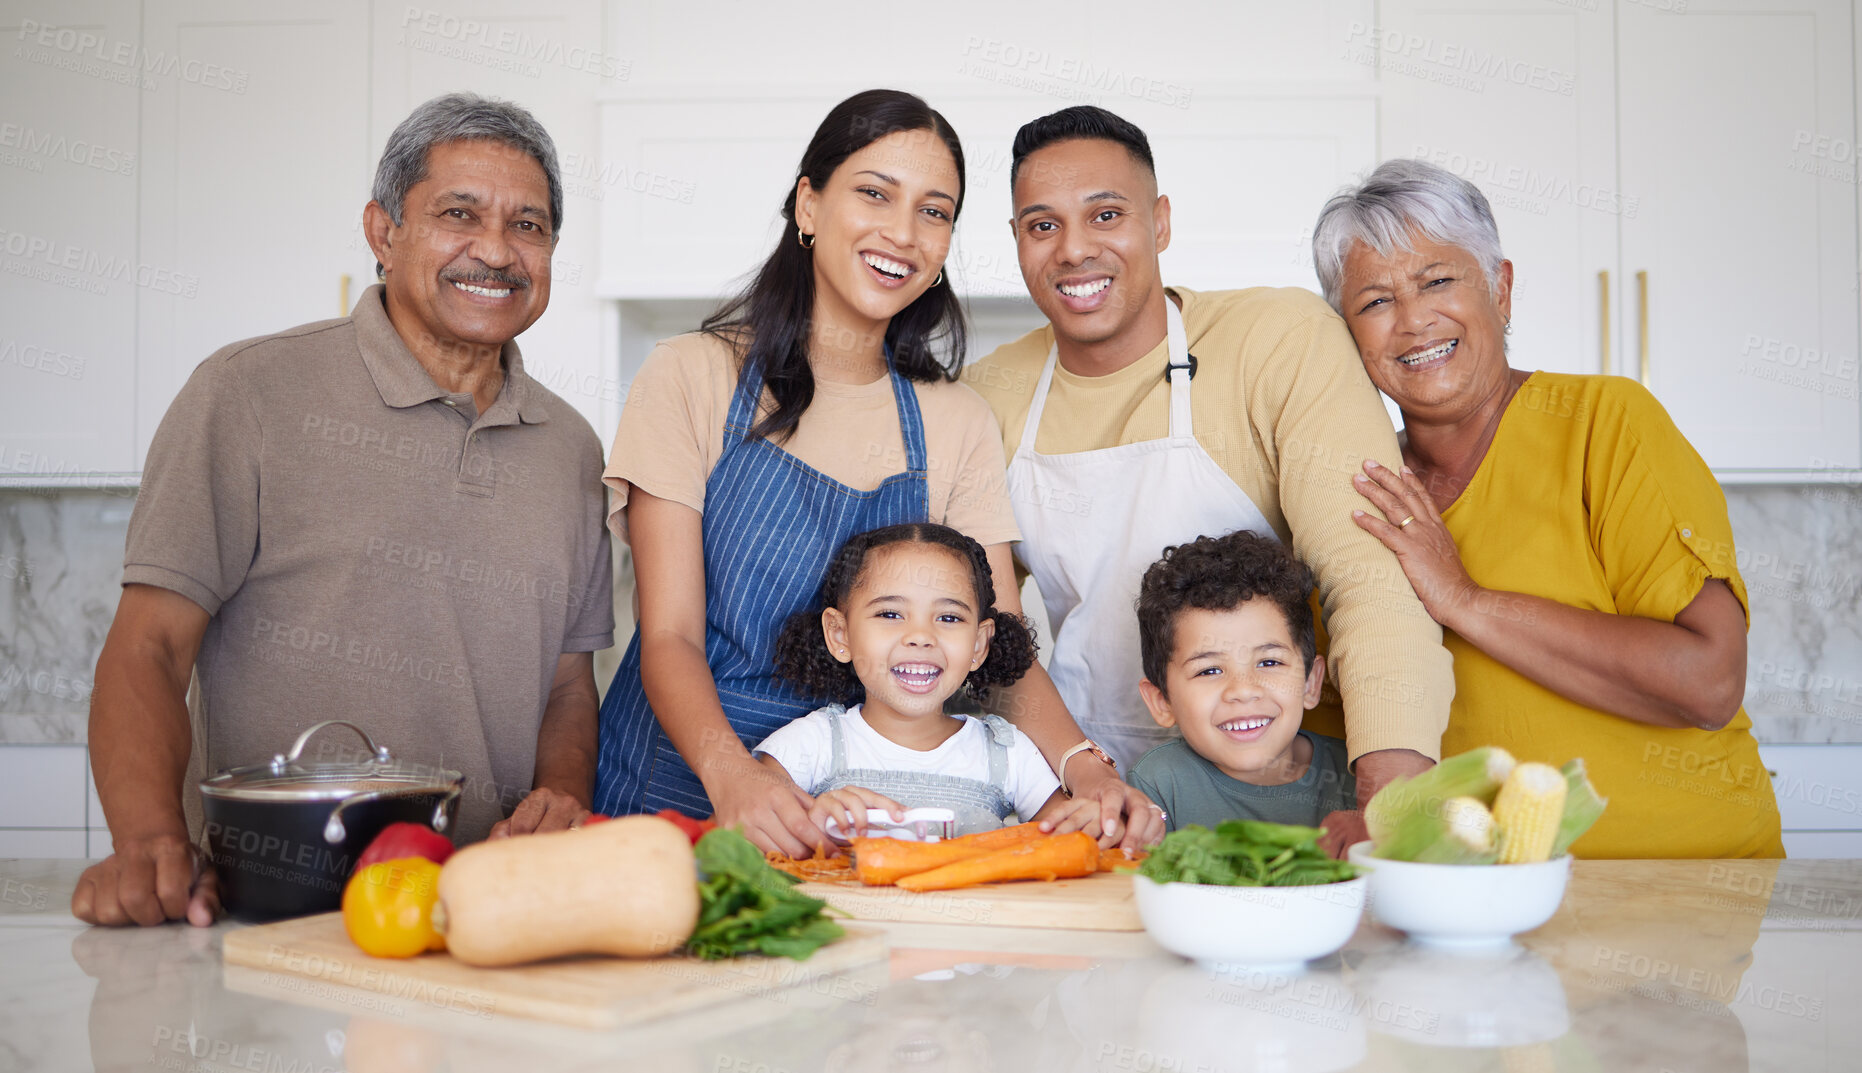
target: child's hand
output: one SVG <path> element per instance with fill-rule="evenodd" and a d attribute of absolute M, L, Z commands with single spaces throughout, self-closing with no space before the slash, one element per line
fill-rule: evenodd
<path fill-rule="evenodd" d="M 1325 832 L 1320 841 L 1321 848 L 1333 858 L 1344 859 L 1350 845 L 1356 842 L 1368 840 L 1369 836 L 1361 811 L 1357 810 L 1333 811 L 1321 821 Z"/>
<path fill-rule="evenodd" d="M 1086 795 L 1070 798 L 1057 789 L 1032 819 L 1043 824 L 1042 831 L 1049 833 L 1079 830 L 1098 840 L 1102 835 L 1101 812 L 1099 800 Z"/>
<path fill-rule="evenodd" d="M 870 808 L 884 809 L 897 821 L 902 821 L 906 807 L 893 800 L 863 787 L 849 786 L 817 795 L 808 817 L 823 828 L 830 819 L 837 825 L 843 837 L 865 836 L 867 830 L 866 810 Z"/>

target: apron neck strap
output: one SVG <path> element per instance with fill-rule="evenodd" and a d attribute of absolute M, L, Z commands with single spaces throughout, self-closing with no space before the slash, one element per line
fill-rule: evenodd
<path fill-rule="evenodd" d="M 892 359 L 892 347 L 888 343 L 885 348 L 886 363 L 899 419 L 901 435 L 906 450 L 906 467 L 909 472 L 922 473 L 928 469 L 922 417 L 913 386 L 897 369 Z M 728 411 L 727 426 L 738 432 L 741 438 L 747 440 L 751 429 L 755 424 L 764 384 L 759 372 L 746 360 L 740 373 L 739 381 Z"/>
<path fill-rule="evenodd" d="M 1167 362 L 1166 376 L 1170 389 L 1169 435 L 1173 439 L 1193 436 L 1190 404 L 1191 357 L 1187 345 L 1187 338 L 1180 311 L 1166 293 L 1165 300 L 1167 319 Z M 1016 452 L 1032 452 L 1058 360 L 1057 343 L 1050 346 L 1050 352 L 1036 385 Z"/>
<path fill-rule="evenodd" d="M 1190 401 L 1190 388 L 1193 370 L 1193 361 L 1188 351 L 1186 331 L 1177 305 L 1166 294 L 1168 357 L 1166 376 L 1170 389 L 1169 434 L 1172 439 L 1190 438 L 1193 434 Z"/>
<path fill-rule="evenodd" d="M 888 372 L 891 380 L 902 440 L 906 451 L 906 470 L 915 474 L 927 472 L 928 466 L 922 417 L 913 384 L 897 370 L 888 346 L 887 353 Z"/>

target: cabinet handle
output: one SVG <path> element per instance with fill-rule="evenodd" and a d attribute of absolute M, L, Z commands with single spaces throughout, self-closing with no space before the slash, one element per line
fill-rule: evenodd
<path fill-rule="evenodd" d="M 1652 391 L 1649 333 L 1648 273 L 1646 270 L 1636 272 L 1639 318 L 1639 332 L 1640 380 L 1643 386 Z"/>
<path fill-rule="evenodd" d="M 1610 274 L 1608 270 L 1598 272 L 1600 300 L 1600 335 L 1601 373 L 1607 375 L 1613 371 L 1611 330 Z"/>
<path fill-rule="evenodd" d="M 342 274 L 340 278 L 339 309 L 339 317 L 345 317 L 349 315 L 350 309 L 350 292 L 352 277 L 348 274 Z"/>

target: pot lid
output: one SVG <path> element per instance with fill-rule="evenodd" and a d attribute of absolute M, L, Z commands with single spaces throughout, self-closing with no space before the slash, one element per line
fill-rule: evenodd
<path fill-rule="evenodd" d="M 395 760 L 386 746 L 377 746 L 363 729 L 348 721 L 331 720 L 312 725 L 297 738 L 288 753 L 276 754 L 269 762 L 232 768 L 202 781 L 199 788 L 204 795 L 226 799 L 280 801 L 316 801 L 339 800 L 358 794 L 445 792 L 463 784 L 462 773 Z M 329 726 L 347 727 L 361 737 L 370 754 L 368 759 L 354 762 L 306 763 L 299 760 L 306 743 L 317 732 Z"/>

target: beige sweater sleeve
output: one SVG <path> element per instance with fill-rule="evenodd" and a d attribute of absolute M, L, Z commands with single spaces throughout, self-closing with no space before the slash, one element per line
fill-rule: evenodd
<path fill-rule="evenodd" d="M 1415 595 L 1393 553 L 1351 519 L 1353 509 L 1371 509 L 1351 483 L 1367 456 L 1397 468 L 1403 464 L 1393 428 L 1343 323 L 1314 300 L 1314 311 L 1293 321 L 1248 373 L 1254 389 L 1250 415 L 1271 453 L 1282 511 L 1297 555 L 1315 572 L 1330 642 L 1330 656 L 1343 704 L 1350 759 L 1375 751 L 1407 748 L 1437 760 L 1454 690 L 1452 656 L 1442 645 L 1442 632 Z"/>

